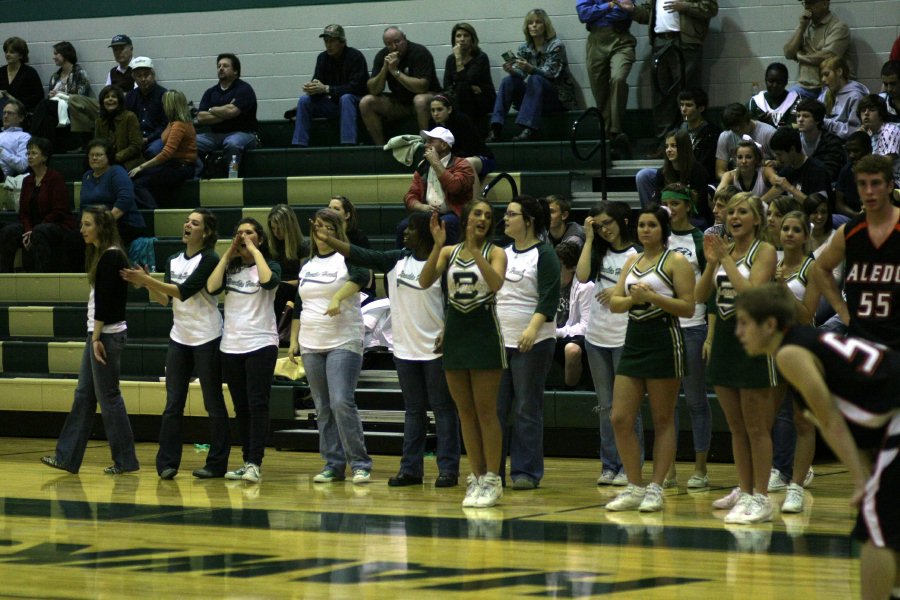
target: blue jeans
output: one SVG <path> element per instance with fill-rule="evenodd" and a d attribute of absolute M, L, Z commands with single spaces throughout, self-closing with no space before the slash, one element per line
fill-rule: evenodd
<path fill-rule="evenodd" d="M 531 75 L 526 79 L 516 76 L 508 75 L 502 79 L 498 90 L 491 119 L 491 123 L 495 125 L 502 125 L 512 105 L 516 105 L 519 111 L 516 120 L 518 125 L 534 129 L 540 129 L 542 116 L 544 112 L 556 112 L 565 110 L 565 106 L 560 102 L 556 88 L 550 80 L 538 75 Z"/>
<path fill-rule="evenodd" d="M 635 178 L 636 186 L 640 202 L 642 208 L 647 208 L 659 194 L 656 183 L 657 168 L 643 168 L 638 171 Z"/>
<path fill-rule="evenodd" d="M 230 164 L 232 157 L 236 157 L 240 164 L 244 150 L 255 148 L 257 146 L 258 140 L 256 132 L 232 132 L 230 133 L 205 133 L 197 135 L 196 142 L 198 153 L 198 157 L 202 157 L 215 150 L 222 149 L 226 164 Z"/>
<path fill-rule="evenodd" d="M 773 468 L 778 469 L 785 481 L 791 481 L 797 438 L 793 415 L 793 398 L 791 393 L 787 390 L 780 404 L 772 430 L 773 450 Z"/>
<path fill-rule="evenodd" d="M 237 354 L 220 352 L 223 378 L 227 384 L 231 395 L 240 431 L 243 461 L 261 466 L 264 455 L 269 425 L 269 400 L 278 347 L 273 345 L 264 347 L 247 353 Z"/>
<path fill-rule="evenodd" d="M 498 393 L 497 408 L 500 425 L 503 432 L 503 459 L 499 475 L 504 476 L 506 454 L 510 455 L 510 476 L 512 480 L 527 479 L 538 485 L 544 475 L 543 428 L 544 390 L 547 376 L 553 361 L 556 339 L 552 338 L 536 343 L 530 351 L 523 353 L 516 349 L 506 348 L 508 366 L 503 372 Z"/>
<path fill-rule="evenodd" d="M 304 352 L 302 357 L 310 390 L 317 413 L 320 452 L 325 462 L 325 467 L 341 474 L 345 472 L 348 459 L 352 470 L 360 469 L 371 470 L 373 462 L 367 453 L 362 426 L 354 398 L 354 394 L 362 364 L 362 356 L 348 350 L 337 349 L 321 352 Z"/>
<path fill-rule="evenodd" d="M 705 378 L 705 364 L 702 357 L 702 349 L 707 333 L 707 324 L 683 328 L 683 333 L 687 374 L 682 378 L 682 386 L 685 400 L 690 415 L 693 438 L 694 453 L 706 452 L 710 449 L 711 435 L 711 410 L 708 399 Z M 678 415 L 677 409 L 675 415 L 675 429 L 679 432 Z"/>
<path fill-rule="evenodd" d="M 98 402 L 100 406 L 106 436 L 109 443 L 114 465 L 126 471 L 139 469 L 139 464 L 135 451 L 134 438 L 119 385 L 122 355 L 127 341 L 126 332 L 111 334 L 101 334 L 100 338 L 106 351 L 106 364 L 101 364 L 94 356 L 90 335 L 88 335 L 83 354 L 72 407 L 67 417 L 56 446 L 56 460 L 73 473 L 77 473 L 80 468 L 91 432 Z"/>
<path fill-rule="evenodd" d="M 437 463 L 439 472 L 455 476 L 459 475 L 460 449 L 459 418 L 447 386 L 441 358 L 425 361 L 406 360 L 393 357 L 396 367 L 405 406 L 404 435 L 400 472 L 416 477 L 423 477 L 423 461 L 428 422 L 426 409 L 429 405 L 434 414 L 437 439 Z"/>
<path fill-rule="evenodd" d="M 312 118 L 340 118 L 340 143 L 356 145 L 357 141 L 357 124 L 359 96 L 347 93 L 343 95 L 336 101 L 325 94 L 318 94 L 314 96 L 306 95 L 301 96 L 298 100 L 295 127 L 292 141 L 292 145 L 308 146 Z"/>
<path fill-rule="evenodd" d="M 179 468 L 182 456 L 182 429 L 184 409 L 187 397 L 190 378 L 195 370 L 200 382 L 205 408 L 209 416 L 210 432 L 210 448 L 206 460 L 205 468 L 218 475 L 226 473 L 230 449 L 229 419 L 222 390 L 222 376 L 220 354 L 218 349 L 221 338 L 216 339 L 198 346 L 187 346 L 170 339 L 166 361 L 166 380 L 167 402 L 162 416 L 159 437 L 159 448 L 156 459 L 158 474 L 167 468 Z"/>
<path fill-rule="evenodd" d="M 794 91 L 799 95 L 801 99 L 810 99 L 817 100 L 821 92 L 821 88 L 814 88 L 808 89 L 803 87 L 798 84 L 796 84 L 788 88 L 788 91 Z"/>
<path fill-rule="evenodd" d="M 611 470 L 618 474 L 623 468 L 615 442 L 615 436 L 610 417 L 612 408 L 615 372 L 622 353 L 622 347 L 611 348 L 596 346 L 585 340 L 585 349 L 598 402 L 597 408 L 599 416 L 599 441 L 601 465 L 602 470 Z M 641 459 L 643 464 L 644 450 L 643 430 L 641 413 L 638 412 L 635 424 L 635 429 L 641 450 Z"/>
<path fill-rule="evenodd" d="M 455 245 L 459 240 L 459 236 L 460 218 L 453 212 L 449 212 L 440 216 L 440 220 L 444 223 L 446 234 L 446 240 L 444 245 Z M 395 249 L 404 249 L 403 237 L 406 229 L 409 223 L 409 217 L 407 216 L 399 222 L 395 229 Z"/>

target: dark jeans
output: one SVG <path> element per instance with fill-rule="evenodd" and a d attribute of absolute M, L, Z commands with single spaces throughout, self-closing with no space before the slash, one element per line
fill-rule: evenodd
<path fill-rule="evenodd" d="M 100 406 L 102 418 L 114 465 L 124 470 L 137 470 L 139 466 L 135 451 L 134 438 L 119 385 L 122 355 L 126 344 L 127 334 L 123 332 L 112 334 L 101 334 L 100 338 L 106 351 L 106 365 L 102 364 L 94 357 L 90 335 L 88 335 L 83 354 L 73 403 L 57 442 L 55 458 L 71 472 L 77 473 L 80 468 L 91 432 L 98 402 Z"/>
<path fill-rule="evenodd" d="M 66 230 L 60 225 L 56 223 L 41 223 L 33 228 L 31 236 L 31 247 L 26 250 L 22 245 L 22 237 L 24 233 L 24 227 L 19 223 L 12 223 L 0 230 L 0 272 L 12 272 L 14 268 L 15 254 L 18 248 L 23 248 L 22 261 L 24 270 L 28 272 L 44 273 L 53 271 L 52 267 L 57 261 L 53 261 L 53 250 L 59 251 Z"/>
<path fill-rule="evenodd" d="M 243 461 L 261 466 L 264 454 L 269 424 L 269 400 L 274 370 L 278 352 L 277 346 L 268 346 L 242 354 L 221 353 L 222 373 L 231 395 L 240 431 Z"/>
<path fill-rule="evenodd" d="M 509 110 L 514 104 L 518 109 L 516 123 L 523 127 L 539 130 L 541 126 L 542 116 L 546 113 L 564 111 L 566 108 L 559 99 L 557 89 L 550 79 L 537 75 L 532 75 L 525 79 L 517 76 L 507 75 L 502 80 L 497 94 L 491 119 L 492 125 L 502 125 Z"/>
<path fill-rule="evenodd" d="M 441 358 L 428 361 L 418 361 L 394 358 L 405 406 L 404 435 L 400 472 L 417 477 L 422 477 L 425 445 L 427 432 L 427 407 L 431 408 L 434 414 L 437 439 L 437 463 L 439 472 L 459 476 L 460 450 L 459 418 L 446 383 Z"/>
<path fill-rule="evenodd" d="M 678 100 L 678 94 L 683 89 L 701 87 L 702 44 L 684 44 L 677 40 L 657 38 L 653 50 L 653 59 L 664 57 L 659 66 L 659 81 L 661 89 L 669 91 L 661 95 L 654 88 L 653 117 L 657 137 L 662 138 L 666 132 L 678 127 L 682 121 Z M 684 61 L 685 80 L 680 85 L 670 90 L 676 78 L 680 77 L 680 69 L 677 57 L 674 51 L 668 52 L 672 46 L 677 46 L 681 50 Z"/>
<path fill-rule="evenodd" d="M 781 401 L 772 430 L 773 448 L 773 468 L 778 469 L 785 481 L 791 481 L 793 473 L 793 464 L 797 438 L 793 415 L 793 394 L 788 390 Z"/>
<path fill-rule="evenodd" d="M 133 180 L 136 196 L 146 208 L 155 208 L 159 206 L 165 208 L 171 206 L 174 193 L 180 184 L 193 178 L 196 164 L 172 160 L 159 165 L 142 171 Z M 146 197 L 149 192 L 150 198 Z"/>
<path fill-rule="evenodd" d="M 187 346 L 170 339 L 166 361 L 166 381 L 167 401 L 162 417 L 159 438 L 159 448 L 156 459 L 157 470 L 160 474 L 166 468 L 179 468 L 182 456 L 182 425 L 190 378 L 195 370 L 199 378 L 205 407 L 210 419 L 210 448 L 206 461 L 205 468 L 216 474 L 223 475 L 227 469 L 230 446 L 229 422 L 222 389 L 222 377 L 219 345 L 221 337 L 198 346 Z"/>

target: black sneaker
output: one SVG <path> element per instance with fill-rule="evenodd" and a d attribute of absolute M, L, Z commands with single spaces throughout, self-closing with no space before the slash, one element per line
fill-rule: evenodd
<path fill-rule="evenodd" d="M 450 473 L 440 473 L 435 482 L 435 487 L 439 488 L 454 487 L 458 485 L 458 475 Z"/>
<path fill-rule="evenodd" d="M 132 469 L 126 469 L 117 465 L 113 465 L 108 467 L 103 470 L 105 474 L 112 475 L 117 475 L 134 472 L 138 471 L 140 467 Z"/>
<path fill-rule="evenodd" d="M 194 470 L 192 473 L 193 476 L 200 479 L 205 479 L 220 478 L 224 477 L 224 473 L 218 473 L 211 470 L 205 467 Z"/>
<path fill-rule="evenodd" d="M 166 467 L 168 468 L 163 469 L 159 474 L 160 479 L 165 480 L 169 480 L 174 479 L 178 472 L 177 468 L 170 467 Z"/>
<path fill-rule="evenodd" d="M 51 456 L 45 456 L 40 459 L 42 463 L 50 467 L 66 471 L 75 474 L 76 472 L 71 471 L 62 463 L 58 461 L 55 457 Z"/>
<path fill-rule="evenodd" d="M 401 472 L 395 476 L 388 479 L 388 485 L 392 487 L 399 487 L 417 485 L 421 485 L 423 482 L 423 478 L 414 476 Z"/>

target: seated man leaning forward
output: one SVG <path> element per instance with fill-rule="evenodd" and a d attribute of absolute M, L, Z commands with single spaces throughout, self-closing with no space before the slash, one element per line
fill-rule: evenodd
<path fill-rule="evenodd" d="M 371 76 L 367 83 L 369 93 L 360 102 L 360 114 L 375 145 L 385 145 L 382 120 L 393 121 L 414 113 L 417 119 L 419 129 L 425 129 L 429 124 L 431 93 L 440 89 L 435 69 L 433 56 L 426 47 L 409 41 L 399 28 L 392 26 L 385 29 L 383 35 L 384 48 L 375 56 Z M 390 90 L 390 94 L 384 94 L 385 86 Z"/>
<path fill-rule="evenodd" d="M 235 158 L 239 164 L 244 150 L 254 148 L 257 144 L 257 100 L 253 88 L 241 79 L 241 65 L 238 57 L 230 53 L 222 53 L 217 58 L 217 69 L 218 83 L 205 91 L 200 103 L 197 119 L 199 124 L 209 126 L 211 131 L 197 135 L 197 150 L 201 157 L 215 150 L 222 148 L 227 165 Z"/>
<path fill-rule="evenodd" d="M 457 157 L 452 154 L 451 149 L 455 141 L 452 133 L 444 127 L 436 127 L 429 131 L 421 131 L 421 135 L 426 141 L 426 148 L 423 159 L 414 174 L 413 181 L 404 199 L 407 209 L 411 211 L 438 212 L 446 228 L 447 237 L 446 244 L 455 244 L 459 237 L 459 216 L 464 205 L 472 199 L 475 174 L 472 166 L 466 159 Z M 403 235 L 410 218 L 406 217 L 397 226 L 397 248 L 403 248 Z"/>
<path fill-rule="evenodd" d="M 366 59 L 360 51 L 347 45 L 343 27 L 337 24 L 327 25 L 319 37 L 324 39 L 325 51 L 318 55 L 312 80 L 303 86 L 304 95 L 300 97 L 297 106 L 296 120 L 292 145 L 304 147 L 309 145 L 311 119 L 317 117 L 340 118 L 340 144 L 354 146 L 357 142 L 357 118 L 360 99 L 367 91 L 366 83 L 368 76 Z"/>

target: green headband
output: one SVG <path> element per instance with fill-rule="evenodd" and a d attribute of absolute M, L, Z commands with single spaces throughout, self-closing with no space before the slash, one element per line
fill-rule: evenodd
<path fill-rule="evenodd" d="M 688 191 L 686 192 L 674 190 L 664 190 L 661 195 L 662 201 L 671 200 L 680 200 L 685 202 L 689 205 L 692 214 L 696 214 L 697 212 L 693 195 Z"/>

